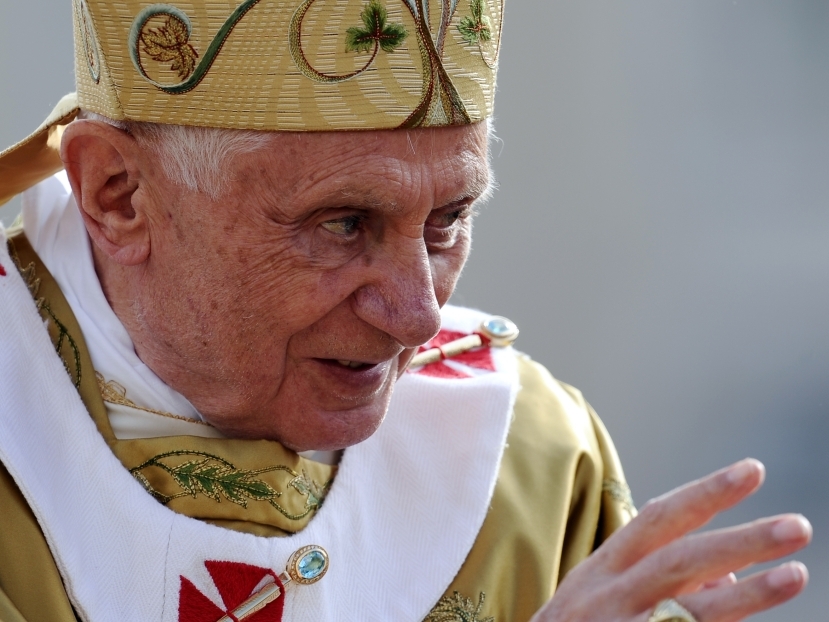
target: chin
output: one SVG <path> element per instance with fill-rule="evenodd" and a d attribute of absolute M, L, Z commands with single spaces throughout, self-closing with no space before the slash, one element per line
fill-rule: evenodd
<path fill-rule="evenodd" d="M 305 451 L 309 450 L 324 451 L 340 450 L 357 444 L 365 440 L 375 433 L 382 423 L 388 407 L 388 400 L 384 400 L 382 404 L 372 405 L 339 411 L 318 411 L 303 420 L 293 434 L 285 434 L 281 440 L 282 444 L 295 451 Z"/>
<path fill-rule="evenodd" d="M 266 440 L 277 441 L 293 451 L 333 451 L 347 448 L 365 440 L 375 433 L 382 423 L 388 409 L 397 374 L 387 379 L 383 387 L 372 396 L 357 399 L 330 395 L 322 397 L 319 389 L 298 392 L 283 400 L 275 400 L 266 408 L 244 409 L 248 412 L 261 412 L 264 416 L 253 419 L 245 416 L 229 418 L 205 418 L 226 437 L 253 440 Z"/>

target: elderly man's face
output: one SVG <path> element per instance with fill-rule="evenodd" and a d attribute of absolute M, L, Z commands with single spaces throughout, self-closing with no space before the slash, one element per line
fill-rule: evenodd
<path fill-rule="evenodd" d="M 146 182 L 131 199 L 146 214 L 151 250 L 148 260 L 127 273 L 127 287 L 102 279 L 115 308 L 133 338 L 139 356 L 166 382 L 184 394 L 207 420 L 229 436 L 275 439 L 296 450 L 341 448 L 363 440 L 375 431 L 385 414 L 395 382 L 416 347 L 434 336 L 440 327 L 439 308 L 448 301 L 469 252 L 472 203 L 485 192 L 489 182 L 486 124 L 472 126 L 411 131 L 383 131 L 273 135 L 267 148 L 233 160 L 231 191 L 215 202 L 168 182 L 148 158 Z M 98 250 L 99 272 L 106 272 L 105 259 Z"/>

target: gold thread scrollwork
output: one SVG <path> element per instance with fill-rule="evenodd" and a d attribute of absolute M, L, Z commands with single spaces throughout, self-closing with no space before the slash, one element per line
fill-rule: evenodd
<path fill-rule="evenodd" d="M 479 617 L 485 601 L 485 593 L 481 591 L 476 605 L 471 599 L 462 595 L 455 590 L 451 596 L 443 596 L 423 622 L 495 622 L 494 617 Z"/>

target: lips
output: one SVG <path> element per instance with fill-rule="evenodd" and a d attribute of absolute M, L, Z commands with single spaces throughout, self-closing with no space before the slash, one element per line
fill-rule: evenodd
<path fill-rule="evenodd" d="M 335 361 L 340 365 L 349 368 L 353 369 L 357 369 L 366 366 L 370 365 L 372 364 L 365 363 L 358 361 L 340 360 Z"/>
<path fill-rule="evenodd" d="M 357 361 L 346 359 L 323 359 L 319 358 L 314 360 L 316 368 L 326 390 L 342 397 L 359 400 L 373 397 L 386 383 L 394 359 L 378 362 Z"/>

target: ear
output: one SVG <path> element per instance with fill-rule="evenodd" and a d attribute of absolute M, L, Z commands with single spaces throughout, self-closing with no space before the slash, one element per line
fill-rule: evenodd
<path fill-rule="evenodd" d="M 107 257 L 124 266 L 138 265 L 146 261 L 150 253 L 150 240 L 147 215 L 136 200 L 136 191 L 139 186 L 142 150 L 131 135 L 104 122 L 89 120 L 77 120 L 66 126 L 61 143 L 61 156 L 77 203 L 92 241 Z"/>

